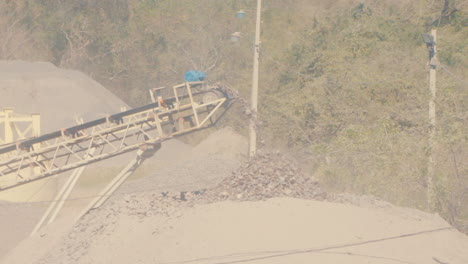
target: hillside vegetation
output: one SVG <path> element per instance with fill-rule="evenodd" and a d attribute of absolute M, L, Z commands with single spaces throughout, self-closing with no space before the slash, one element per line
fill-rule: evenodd
<path fill-rule="evenodd" d="M 467 84 L 466 79 L 468 35 L 467 3 L 461 0 L 295 0 L 289 1 L 272 0 L 264 2 L 262 13 L 262 38 L 260 80 L 259 125 L 261 142 L 265 147 L 288 150 L 302 160 L 308 172 L 317 177 L 331 190 L 373 195 L 397 204 L 436 211 L 462 229 L 468 227 L 468 208 L 467 109 Z M 255 0 L 102 0 L 98 1 L 86 0 L 69 1 L 63 0 L 8 0 L 0 2 L 0 59 L 46 60 L 65 68 L 80 69 L 102 83 L 131 105 L 147 103 L 147 88 L 180 83 L 185 71 L 194 69 L 207 72 L 208 80 L 221 82 L 237 90 L 247 99 L 250 90 L 253 42 L 248 36 L 237 42 L 230 41 L 230 34 L 237 31 L 253 36 Z M 428 89 L 428 52 L 420 35 L 437 27 L 440 65 L 437 74 L 437 121 L 435 146 L 429 150 Z M 427 199 L 427 168 L 429 151 L 435 154 L 435 203 L 431 209 Z M 237 110 L 230 113 L 226 122 L 245 131 L 244 119 Z M 234 15 L 240 8 L 247 11 L 246 19 L 238 20 Z"/>

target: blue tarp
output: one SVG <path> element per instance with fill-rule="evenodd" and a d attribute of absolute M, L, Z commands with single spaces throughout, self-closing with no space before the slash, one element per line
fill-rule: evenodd
<path fill-rule="evenodd" d="M 185 81 L 190 82 L 199 81 L 203 81 L 206 77 L 205 73 L 200 71 L 189 71 L 185 73 L 184 77 Z"/>

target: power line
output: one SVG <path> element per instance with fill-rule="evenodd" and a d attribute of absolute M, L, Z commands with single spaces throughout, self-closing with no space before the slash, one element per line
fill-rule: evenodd
<path fill-rule="evenodd" d="M 216 262 L 216 264 L 225 264 L 242 263 L 274 258 L 292 255 L 311 253 L 327 253 L 325 250 L 338 249 L 382 242 L 386 241 L 393 240 L 421 235 L 431 233 L 454 229 L 453 227 L 444 227 L 442 228 L 433 229 L 410 233 L 377 239 L 334 245 L 317 248 L 302 249 L 296 250 L 270 251 L 237 253 L 219 256 L 210 257 L 204 258 L 200 258 L 182 261 L 168 262 L 160 263 L 163 264 L 177 264 L 196 263 L 201 261 L 214 260 L 220 260 L 220 262 Z M 243 257 L 241 256 L 251 257 L 247 259 L 237 260 L 231 260 L 224 261 L 221 259 L 226 259 L 236 257 Z M 403 262 L 402 260 L 391 259 L 396 261 Z M 265 255 L 267 256 L 260 256 Z"/>
<path fill-rule="evenodd" d="M 440 67 L 448 73 L 454 78 L 462 83 L 466 85 L 468 85 L 468 82 L 458 77 L 444 66 L 443 64 L 440 64 Z"/>

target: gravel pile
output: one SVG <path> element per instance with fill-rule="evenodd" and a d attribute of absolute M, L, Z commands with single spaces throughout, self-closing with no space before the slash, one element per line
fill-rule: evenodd
<path fill-rule="evenodd" d="M 229 175 L 212 188 L 202 189 L 194 191 L 176 191 L 170 190 L 159 192 L 151 192 L 144 195 L 151 195 L 155 200 L 194 202 L 209 203 L 226 200 L 233 200 L 248 201 L 263 200 L 275 197 L 292 197 L 306 199 L 324 200 L 329 198 L 326 192 L 322 190 L 318 181 L 314 178 L 310 176 L 306 176 L 295 161 L 286 157 L 279 153 L 261 153 L 241 165 Z M 151 211 L 149 207 L 143 211 Z M 128 203 L 128 196 L 126 200 Z"/>
<path fill-rule="evenodd" d="M 244 164 L 229 177 L 223 180 L 219 185 L 212 189 L 207 191 L 207 196 L 212 200 L 222 199 L 239 200 L 261 200 L 269 198 L 285 196 L 308 199 L 318 199 L 322 200 L 326 198 L 326 194 L 320 187 L 318 181 L 312 177 L 304 175 L 296 162 L 278 153 L 263 153 L 258 155 Z"/>

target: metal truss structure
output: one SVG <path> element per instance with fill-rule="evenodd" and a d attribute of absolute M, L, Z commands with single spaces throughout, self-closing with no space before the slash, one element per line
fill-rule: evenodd
<path fill-rule="evenodd" d="M 0 132 L 0 148 L 5 146 L 14 144 L 16 140 L 23 140 L 29 137 L 35 137 L 39 136 L 40 132 L 40 114 L 33 114 L 27 115 L 15 113 L 13 108 L 4 108 L 3 111 L 0 111 L 0 127 L 3 126 L 3 128 Z"/>
<path fill-rule="evenodd" d="M 95 162 L 138 149 L 143 150 L 157 149 L 160 143 L 171 138 L 210 126 L 220 117 L 220 108 L 227 103 L 230 97 L 221 86 L 209 87 L 202 82 L 187 82 L 168 89 L 157 88 L 150 91 L 153 103 L 68 128 L 25 140 L 18 143 L 0 147 L 0 191 L 41 179 L 50 176 Z M 161 96 L 165 91 L 169 96 Z"/>

